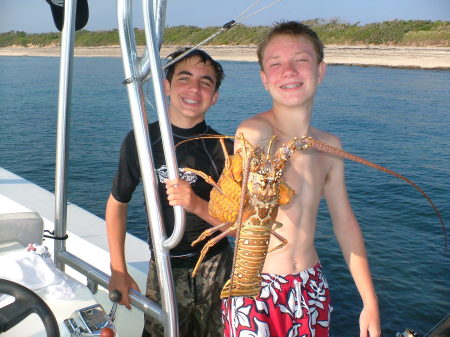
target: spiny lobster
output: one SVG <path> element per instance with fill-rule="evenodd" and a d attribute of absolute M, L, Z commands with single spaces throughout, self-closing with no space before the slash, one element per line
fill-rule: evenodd
<path fill-rule="evenodd" d="M 342 150 L 329 145 L 311 137 L 296 137 L 284 144 L 271 157 L 271 149 L 275 136 L 270 141 L 266 153 L 261 146 L 252 146 L 241 134 L 237 139 L 242 142 L 242 147 L 236 154 L 229 156 L 225 148 L 223 139 L 232 137 L 222 136 L 205 136 L 200 138 L 219 138 L 225 155 L 225 167 L 217 183 L 203 172 L 186 168 L 185 171 L 192 171 L 199 175 L 214 187 L 211 191 L 209 205 L 209 213 L 219 219 L 223 223 L 205 231 L 191 244 L 194 245 L 203 240 L 219 229 L 224 231 L 206 243 L 202 250 L 193 272 L 193 277 L 197 272 L 198 268 L 210 247 L 230 233 L 236 232 L 235 248 L 231 278 L 226 283 L 221 293 L 221 298 L 236 296 L 256 297 L 259 293 L 261 284 L 261 273 L 267 253 L 282 248 L 288 241 L 274 231 L 283 225 L 276 221 L 279 206 L 289 203 L 296 192 L 282 181 L 283 170 L 286 162 L 296 151 L 313 149 L 360 163 L 381 170 L 405 181 L 418 190 L 428 201 L 438 217 L 444 231 L 445 247 L 447 247 L 447 238 L 444 222 L 437 208 L 427 194 L 417 185 L 407 178 L 393 171 Z M 269 241 L 271 234 L 282 242 L 272 250 L 268 250 Z"/>

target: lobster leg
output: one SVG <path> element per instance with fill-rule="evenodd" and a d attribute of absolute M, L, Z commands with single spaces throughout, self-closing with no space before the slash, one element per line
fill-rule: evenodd
<path fill-rule="evenodd" d="M 189 168 L 184 168 L 183 171 L 186 172 L 191 172 L 196 174 L 204 179 L 207 183 L 211 185 L 215 188 L 221 193 L 223 194 L 223 192 L 222 190 L 214 180 L 208 175 L 201 171 Z"/>
<path fill-rule="evenodd" d="M 207 253 L 209 249 L 213 246 L 224 237 L 234 230 L 236 229 L 233 225 L 226 230 L 206 243 L 204 247 L 203 247 L 201 251 L 200 256 L 196 264 L 192 273 L 192 277 L 195 277 L 196 274 L 200 265 Z"/>
<path fill-rule="evenodd" d="M 188 172 L 192 172 L 198 175 L 204 179 L 207 183 L 211 185 L 215 188 L 221 193 L 224 194 L 222 190 L 214 180 L 208 175 L 201 171 L 189 168 L 184 168 L 183 171 Z M 230 158 L 225 145 L 223 137 L 219 139 L 224 154 L 225 160 L 225 169 L 229 169 L 231 167 L 231 163 Z"/>
<path fill-rule="evenodd" d="M 284 237 L 279 234 L 275 232 L 275 230 L 282 227 L 283 225 L 283 224 L 277 221 L 275 221 L 271 233 L 274 236 L 279 240 L 281 241 L 281 244 L 269 250 L 268 249 L 268 253 L 272 252 L 276 250 L 280 249 L 285 246 L 288 242 Z"/>
<path fill-rule="evenodd" d="M 199 237 L 194 241 L 191 244 L 191 246 L 193 246 L 197 244 L 198 242 L 202 241 L 206 238 L 211 235 L 218 230 L 221 230 L 222 228 L 226 228 L 230 226 L 231 224 L 227 222 L 221 224 L 208 229 L 201 233 Z"/>
<path fill-rule="evenodd" d="M 221 145 L 223 153 L 224 153 L 225 161 L 225 168 L 228 169 L 231 167 L 230 157 L 227 150 L 225 145 L 224 138 L 220 138 L 219 141 Z"/>

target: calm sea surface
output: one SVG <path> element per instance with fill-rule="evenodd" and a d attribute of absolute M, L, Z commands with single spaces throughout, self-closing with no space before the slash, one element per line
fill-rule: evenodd
<path fill-rule="evenodd" d="M 314 112 L 313 125 L 338 135 L 347 150 L 406 175 L 424 189 L 434 201 L 450 229 L 450 76 L 448 71 L 430 71 L 330 66 L 318 93 Z M 427 202 L 414 188 L 388 175 L 349 161 L 346 165 L 346 176 L 351 202 L 364 233 L 372 271 L 380 303 L 384 333 L 386 337 L 408 328 L 414 329 L 423 336 L 433 325 L 450 312 L 450 256 L 444 256 L 444 239 L 439 222 Z M 127 96 L 123 84 L 123 69 L 120 58 L 77 58 L 74 63 L 75 76 L 72 102 L 69 183 L 69 197 L 70 201 L 102 217 L 116 166 L 120 144 L 131 126 Z M 53 192 L 58 69 L 58 58 L 0 57 L 0 165 Z M 331 222 L 324 203 L 318 218 L 317 246 L 332 292 L 333 311 L 331 335 L 337 337 L 359 336 L 358 318 L 361 307 L 360 299 L 333 235 Z M 211 109 L 207 116 L 209 123 L 219 131 L 232 135 L 239 121 L 270 106 L 270 99 L 260 84 L 257 63 L 223 62 L 226 75 L 218 104 Z M 146 220 L 142 205 L 141 188 L 135 195 L 130 206 L 129 232 L 146 240 Z M 156 115 L 152 110 L 149 119 L 154 119 Z"/>

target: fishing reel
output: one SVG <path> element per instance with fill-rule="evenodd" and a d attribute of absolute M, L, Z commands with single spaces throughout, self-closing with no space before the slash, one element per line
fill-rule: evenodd
<path fill-rule="evenodd" d="M 101 305 L 97 304 L 80 309 L 75 311 L 69 319 L 63 321 L 70 332 L 72 337 L 92 337 L 96 336 L 103 337 L 115 337 L 115 328 L 113 323 L 115 319 L 115 313 L 117 308 L 117 304 L 121 298 L 121 293 L 115 289 L 108 295 L 113 304 L 111 311 L 108 315 Z"/>
<path fill-rule="evenodd" d="M 403 333 L 400 333 L 400 332 L 396 334 L 396 337 L 420 337 L 419 334 L 414 331 L 410 329 L 406 329 Z"/>

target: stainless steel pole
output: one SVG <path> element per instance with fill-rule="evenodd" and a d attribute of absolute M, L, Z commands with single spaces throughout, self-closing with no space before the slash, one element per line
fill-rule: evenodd
<path fill-rule="evenodd" d="M 75 19 L 77 0 L 66 0 L 64 6 L 64 20 L 61 38 L 61 47 L 58 106 L 57 134 L 56 155 L 55 180 L 55 236 L 62 237 L 66 236 L 67 222 L 67 171 L 69 152 L 70 119 L 72 86 L 72 76 L 75 28 Z M 66 250 L 65 240 L 55 240 L 54 250 L 55 262 L 57 267 L 64 272 L 64 264 L 57 261 L 58 252 Z"/>

